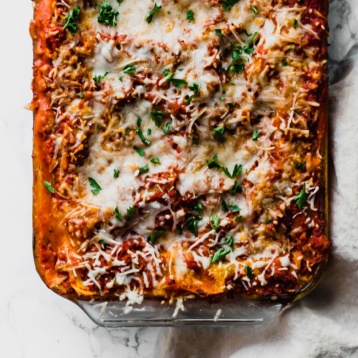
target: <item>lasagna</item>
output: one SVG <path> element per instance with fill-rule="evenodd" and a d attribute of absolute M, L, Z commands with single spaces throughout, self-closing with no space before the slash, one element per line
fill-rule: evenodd
<path fill-rule="evenodd" d="M 325 228 L 325 144 L 327 120 L 327 79 L 325 73 L 327 62 L 327 0 L 34 0 L 34 21 L 30 29 L 34 44 L 34 72 L 32 109 L 34 113 L 33 190 L 34 253 L 37 270 L 47 286 L 63 296 L 87 299 L 118 299 L 140 304 L 147 299 L 174 300 L 190 295 L 198 299 L 236 295 L 251 298 L 267 298 L 293 297 L 311 282 L 326 259 L 329 246 Z"/>

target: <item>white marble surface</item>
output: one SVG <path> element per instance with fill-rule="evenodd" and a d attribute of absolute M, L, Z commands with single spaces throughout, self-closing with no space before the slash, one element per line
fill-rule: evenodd
<path fill-rule="evenodd" d="M 28 24 L 32 15 L 31 1 L 11 2 L 2 2 L 0 25 L 1 48 L 0 67 L 0 158 L 1 162 L 0 189 L 1 258 L 0 263 L 0 357 L 52 358 L 63 357 L 89 358 L 140 357 L 259 357 L 358 357 L 358 147 L 358 0 L 331 0 L 330 30 L 332 35 L 330 52 L 331 110 L 330 122 L 331 138 L 331 214 L 330 227 L 333 246 L 329 267 L 319 287 L 310 295 L 282 314 L 278 320 L 265 327 L 255 328 L 130 328 L 108 330 L 96 326 L 78 307 L 48 290 L 40 280 L 35 270 L 32 255 L 31 198 L 31 183 L 32 177 L 31 158 L 32 114 L 23 108 L 31 99 L 30 87 L 32 54 L 30 38 L 28 34 Z"/>

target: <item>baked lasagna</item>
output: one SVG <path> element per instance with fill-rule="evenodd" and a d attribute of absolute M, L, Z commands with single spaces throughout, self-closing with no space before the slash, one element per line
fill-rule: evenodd
<path fill-rule="evenodd" d="M 34 253 L 37 269 L 47 286 L 64 296 L 86 299 L 98 298 L 127 300 L 129 306 L 149 298 L 169 300 L 194 295 L 197 299 L 241 295 L 251 298 L 268 298 L 292 297 L 313 280 L 317 270 L 326 260 L 329 242 L 325 233 L 325 144 L 327 120 L 327 79 L 325 73 L 327 61 L 327 0 L 317 0 L 35 0 L 31 33 L 34 43 L 34 72 L 32 108 L 34 112 L 33 190 Z"/>

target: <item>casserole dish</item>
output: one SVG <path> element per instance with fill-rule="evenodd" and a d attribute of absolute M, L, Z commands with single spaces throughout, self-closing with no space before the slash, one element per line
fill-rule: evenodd
<path fill-rule="evenodd" d="M 37 270 L 49 288 L 79 304 L 99 325 L 124 325 L 198 323 L 258 323 L 270 317 L 285 305 L 304 296 L 316 285 L 326 263 L 329 244 L 326 231 L 327 195 L 326 164 L 327 114 L 327 81 L 325 73 L 327 58 L 327 3 L 323 1 L 261 1 L 257 0 L 189 1 L 74 1 L 36 0 L 34 4 L 34 20 L 31 26 L 34 48 L 33 108 L 34 112 L 34 253 Z"/>

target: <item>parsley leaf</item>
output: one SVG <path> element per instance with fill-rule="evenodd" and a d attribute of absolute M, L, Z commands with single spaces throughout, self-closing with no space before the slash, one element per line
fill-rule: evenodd
<path fill-rule="evenodd" d="M 165 69 L 162 73 L 165 77 L 165 79 L 168 83 L 174 75 L 172 72 L 167 69 Z"/>
<path fill-rule="evenodd" d="M 160 161 L 158 157 L 154 157 L 152 158 L 151 158 L 150 162 L 154 164 L 156 164 L 160 165 L 161 164 Z"/>
<path fill-rule="evenodd" d="M 254 16 L 255 16 L 259 13 L 258 12 L 257 8 L 250 4 L 251 10 Z"/>
<path fill-rule="evenodd" d="M 252 268 L 249 266 L 245 266 L 245 273 L 248 278 L 251 279 L 255 278 L 255 276 L 252 271 Z"/>
<path fill-rule="evenodd" d="M 237 176 L 242 173 L 242 165 L 235 164 L 232 174 L 230 174 L 229 169 L 227 167 L 223 168 L 224 173 L 230 178 L 232 179 L 236 177 Z"/>
<path fill-rule="evenodd" d="M 145 151 L 142 149 L 135 146 L 133 148 L 142 158 L 145 154 Z"/>
<path fill-rule="evenodd" d="M 165 231 L 161 230 L 155 230 L 152 232 L 151 233 L 149 238 L 152 244 L 154 245 L 154 244 L 158 239 L 164 235 Z"/>
<path fill-rule="evenodd" d="M 194 21 L 194 14 L 193 10 L 188 10 L 186 14 L 187 16 L 187 20 L 190 21 Z"/>
<path fill-rule="evenodd" d="M 64 26 L 63 25 L 63 30 L 68 29 L 73 36 L 77 31 L 78 30 L 77 25 L 77 21 L 79 20 L 80 12 L 81 12 L 79 8 L 77 6 L 70 11 L 68 16 L 65 18 L 66 22 Z"/>
<path fill-rule="evenodd" d="M 172 132 L 173 128 L 172 130 L 172 124 L 173 123 L 169 122 L 167 124 L 166 122 L 164 129 L 163 128 L 163 133 L 166 134 Z"/>
<path fill-rule="evenodd" d="M 226 237 L 225 240 L 226 242 L 231 248 L 233 251 L 234 245 L 234 241 L 233 236 L 230 235 Z"/>
<path fill-rule="evenodd" d="M 113 27 L 117 25 L 117 17 L 119 14 L 119 12 L 115 11 L 109 3 L 107 0 L 106 2 L 102 3 L 100 7 L 100 13 L 97 19 L 99 23 L 111 26 L 113 26 Z"/>
<path fill-rule="evenodd" d="M 219 126 L 215 128 L 212 133 L 215 139 L 222 143 L 225 141 L 224 135 L 225 131 L 225 127 L 223 126 Z"/>
<path fill-rule="evenodd" d="M 186 228 L 190 231 L 196 236 L 198 235 L 198 223 L 201 219 L 201 217 L 190 217 L 186 223 Z"/>
<path fill-rule="evenodd" d="M 140 168 L 139 171 L 139 175 L 146 173 L 149 171 L 149 167 L 148 166 L 144 166 Z"/>
<path fill-rule="evenodd" d="M 137 119 L 136 123 L 138 127 L 140 127 L 142 122 L 142 118 L 141 117 L 137 117 Z"/>
<path fill-rule="evenodd" d="M 295 30 L 297 27 L 298 22 L 297 19 L 294 19 L 292 23 L 292 26 Z"/>
<path fill-rule="evenodd" d="M 100 186 L 93 178 L 89 177 L 88 179 L 91 187 L 94 188 L 90 191 L 95 195 L 98 195 L 101 189 L 102 191 L 102 188 Z"/>
<path fill-rule="evenodd" d="M 175 78 L 171 78 L 170 81 L 170 82 L 174 84 L 175 87 L 180 88 L 186 86 L 188 83 L 184 80 Z"/>
<path fill-rule="evenodd" d="M 150 146 L 151 142 L 151 141 L 144 137 L 143 133 L 141 129 L 138 129 L 136 132 L 138 136 L 141 140 L 146 146 Z"/>
<path fill-rule="evenodd" d="M 149 13 L 147 17 L 145 19 L 148 24 L 152 22 L 154 14 L 159 11 L 162 7 L 163 6 L 157 6 L 156 2 L 153 8 Z"/>
<path fill-rule="evenodd" d="M 103 75 L 97 75 L 93 77 L 93 82 L 94 80 L 95 84 L 99 84 L 101 80 L 105 78 L 108 74 L 108 72 L 107 72 Z"/>
<path fill-rule="evenodd" d="M 162 120 L 165 115 L 166 114 L 162 111 L 158 111 L 160 110 L 156 111 L 150 111 L 150 116 L 151 118 L 154 122 L 157 127 L 160 127 L 162 123 Z"/>
<path fill-rule="evenodd" d="M 114 213 L 115 216 L 117 220 L 122 221 L 123 221 L 123 217 L 121 213 L 119 211 L 118 207 L 116 207 L 113 213 Z"/>
<path fill-rule="evenodd" d="M 222 260 L 229 254 L 231 250 L 223 248 L 220 248 L 214 255 L 211 260 L 211 263 L 215 263 Z"/>
<path fill-rule="evenodd" d="M 304 182 L 303 188 L 300 192 L 295 198 L 296 203 L 299 209 L 302 209 L 307 200 L 306 187 L 305 183 Z"/>
<path fill-rule="evenodd" d="M 239 185 L 237 181 L 236 182 L 235 180 L 234 185 L 230 190 L 231 191 L 229 191 L 232 196 L 233 196 L 237 193 L 242 191 L 242 186 Z"/>
<path fill-rule="evenodd" d="M 129 207 L 127 210 L 127 220 L 131 220 L 135 212 L 135 207 Z"/>
<path fill-rule="evenodd" d="M 44 181 L 43 183 L 45 187 L 50 193 L 54 194 L 55 192 L 55 190 L 50 182 Z"/>
<path fill-rule="evenodd" d="M 209 169 L 218 168 L 216 169 L 221 169 L 221 165 L 218 162 L 218 157 L 216 154 L 209 162 L 207 159 L 207 164 Z"/>
<path fill-rule="evenodd" d="M 210 218 L 210 224 L 212 228 L 212 229 L 217 230 L 219 228 L 220 224 L 220 217 L 216 215 L 215 215 Z"/>
<path fill-rule="evenodd" d="M 256 129 L 255 129 L 252 135 L 252 140 L 256 141 L 259 137 L 260 135 L 260 131 Z"/>
<path fill-rule="evenodd" d="M 239 212 L 240 210 L 240 208 L 236 205 L 230 205 L 229 207 L 232 212 L 235 213 Z"/>
<path fill-rule="evenodd" d="M 118 178 L 120 173 L 121 172 L 117 169 L 114 169 L 114 176 L 113 174 L 114 178 Z"/>
<path fill-rule="evenodd" d="M 220 29 L 216 29 L 214 30 L 216 35 L 220 37 L 222 37 L 222 30 Z"/>
<path fill-rule="evenodd" d="M 203 205 L 200 203 L 195 203 L 194 206 L 194 210 L 197 215 L 198 215 L 201 210 L 203 210 Z"/>
<path fill-rule="evenodd" d="M 198 84 L 194 83 L 192 84 L 194 85 L 188 86 L 190 87 L 188 88 L 194 92 L 186 101 L 186 103 L 190 103 L 193 98 L 199 96 L 200 94 L 200 89 Z"/>
<path fill-rule="evenodd" d="M 224 201 L 221 202 L 222 209 L 224 212 L 228 212 L 229 210 L 229 208 L 226 202 Z"/>
<path fill-rule="evenodd" d="M 223 9 L 227 11 L 231 10 L 232 6 L 233 6 L 240 0 L 223 0 L 221 4 L 222 4 Z"/>
<path fill-rule="evenodd" d="M 134 74 L 136 71 L 136 67 L 133 65 L 126 65 L 123 70 L 124 73 L 129 74 Z"/>

